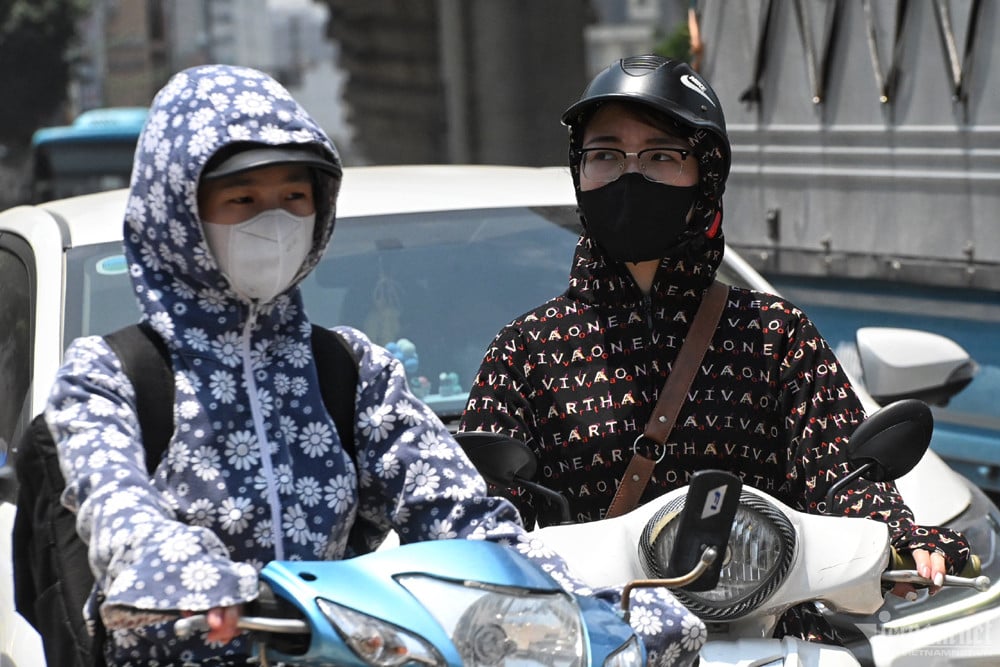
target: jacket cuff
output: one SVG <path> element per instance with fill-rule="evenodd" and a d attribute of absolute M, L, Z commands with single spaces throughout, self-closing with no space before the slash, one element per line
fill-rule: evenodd
<path fill-rule="evenodd" d="M 963 535 L 953 530 L 943 527 L 934 527 L 911 525 L 893 538 L 892 542 L 897 551 L 909 551 L 920 549 L 941 554 L 945 560 L 948 574 L 957 575 L 965 566 L 970 553 L 969 544 Z"/>

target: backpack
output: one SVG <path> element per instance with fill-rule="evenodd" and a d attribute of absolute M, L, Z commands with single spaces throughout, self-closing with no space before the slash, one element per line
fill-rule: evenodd
<path fill-rule="evenodd" d="M 94 667 L 104 665 L 103 645 L 106 633 L 98 618 L 93 633 L 88 632 L 82 613 L 95 581 L 88 562 L 88 548 L 76 533 L 76 515 L 61 505 L 60 498 L 65 486 L 58 460 L 56 447 L 41 413 L 35 417 L 17 444 L 15 466 L 18 484 L 17 507 L 13 532 L 14 588 L 16 609 L 41 635 L 48 666 Z M 125 327 L 104 337 L 118 356 L 135 389 L 138 421 L 143 435 L 147 469 L 151 476 L 160 462 L 173 432 L 174 379 L 167 346 L 146 322 Z M 318 371 L 323 402 L 334 421 L 345 451 L 356 458 L 353 427 L 359 363 L 346 341 L 334 331 L 313 324 L 311 342 Z"/>

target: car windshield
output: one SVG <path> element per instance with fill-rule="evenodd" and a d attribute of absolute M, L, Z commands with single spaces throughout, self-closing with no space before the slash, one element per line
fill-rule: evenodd
<path fill-rule="evenodd" d="M 458 416 L 487 346 L 503 324 L 565 290 L 580 221 L 574 206 L 465 210 L 339 219 L 327 255 L 301 287 L 310 320 L 325 327 L 343 324 L 358 328 L 403 360 L 411 386 L 444 420 Z M 71 278 L 67 298 L 64 341 L 80 336 L 107 333 L 137 320 L 138 312 L 119 243 L 73 249 L 68 258 Z M 736 274 L 723 268 L 720 277 L 729 284 L 746 284 Z"/>
<path fill-rule="evenodd" d="M 301 285 L 309 319 L 326 327 L 343 324 L 359 328 L 380 344 L 389 346 L 404 360 L 413 390 L 444 418 L 454 417 L 464 408 L 466 394 L 487 346 L 501 326 L 528 309 L 565 290 L 579 223 L 574 206 L 469 210 L 338 219 L 331 245 L 319 267 Z M 73 249 L 68 258 L 70 278 L 67 296 L 64 341 L 83 335 L 99 335 L 136 321 L 138 312 L 119 243 Z"/>

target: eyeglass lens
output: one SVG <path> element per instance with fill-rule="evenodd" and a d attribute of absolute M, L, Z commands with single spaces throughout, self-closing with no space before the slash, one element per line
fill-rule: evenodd
<path fill-rule="evenodd" d="M 659 148 L 646 149 L 637 153 L 627 153 L 618 149 L 588 149 L 584 151 L 582 163 L 583 173 L 587 178 L 597 181 L 611 182 L 617 179 L 625 172 L 626 162 L 629 156 L 637 156 L 640 173 L 649 180 L 660 183 L 669 184 L 677 180 L 685 168 L 685 152 L 679 149 Z"/>

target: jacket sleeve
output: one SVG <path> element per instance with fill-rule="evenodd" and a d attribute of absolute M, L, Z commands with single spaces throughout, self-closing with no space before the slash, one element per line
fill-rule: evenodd
<path fill-rule="evenodd" d="M 99 336 L 77 339 L 67 350 L 44 414 L 57 447 L 66 487 L 62 499 L 64 506 L 77 513 L 77 532 L 88 545 L 89 560 L 105 602 L 100 611 L 108 628 L 137 627 L 168 618 L 181 609 L 200 610 L 240 603 L 257 597 L 257 575 L 253 565 L 232 562 L 226 548 L 211 530 L 178 522 L 168 498 L 158 490 L 148 476 L 135 407 L 135 393 L 115 354 Z M 171 565 L 180 551 L 185 555 L 182 569 Z M 185 585 L 171 586 L 171 580 L 183 581 Z M 157 582 L 153 585 L 136 585 L 136 582 Z"/>
<path fill-rule="evenodd" d="M 371 344 L 360 333 L 337 329 L 349 336 L 356 350 L 360 348 L 358 418 L 361 505 L 359 516 L 372 523 L 385 522 L 398 533 L 401 543 L 448 538 L 484 539 L 504 544 L 532 560 L 571 593 L 598 597 L 613 605 L 621 599 L 619 589 L 593 590 L 573 575 L 562 558 L 524 528 L 516 508 L 506 499 L 488 494 L 486 484 L 447 429 L 429 408 L 411 394 L 401 364 L 382 348 Z M 632 624 L 653 657 L 649 664 L 691 664 L 706 637 L 704 624 L 680 604 L 668 591 L 639 594 L 633 604 Z"/>
<path fill-rule="evenodd" d="M 527 360 L 517 351 L 525 349 L 515 326 L 508 326 L 500 331 L 487 350 L 471 387 L 467 404 L 458 427 L 459 432 L 482 430 L 499 433 L 525 442 L 530 449 L 537 451 L 541 445 L 541 437 L 535 426 L 535 409 L 530 400 L 531 390 L 524 369 Z M 523 487 L 507 489 L 490 486 L 490 493 L 505 497 L 515 505 L 527 527 L 534 526 L 545 508 L 537 504 L 540 500 Z"/>
<path fill-rule="evenodd" d="M 359 517 L 375 526 L 396 531 L 401 543 L 447 538 L 503 535 L 506 540 L 523 529 L 514 506 L 502 499 L 488 495 L 485 483 L 462 449 L 433 411 L 410 391 L 402 364 L 383 348 L 373 344 L 359 331 L 339 328 L 355 349 L 360 360 L 356 431 L 357 435 L 360 496 Z"/>
<path fill-rule="evenodd" d="M 830 487 L 851 469 L 848 456 L 848 443 L 853 431 L 866 417 L 863 406 L 839 360 L 811 321 L 799 310 L 787 302 L 775 301 L 761 310 L 766 331 L 780 332 L 770 342 L 779 369 L 782 410 L 788 436 L 788 476 L 795 488 L 802 489 L 800 511 L 869 518 L 885 522 L 889 527 L 894 548 L 905 550 L 921 548 L 940 552 L 945 558 L 950 572 L 955 573 L 963 567 L 969 553 L 968 544 L 961 534 L 943 527 L 923 527 L 915 524 L 912 514 L 892 482 L 874 482 L 858 478 L 832 499 L 832 506 L 827 507 L 827 497 Z"/>

